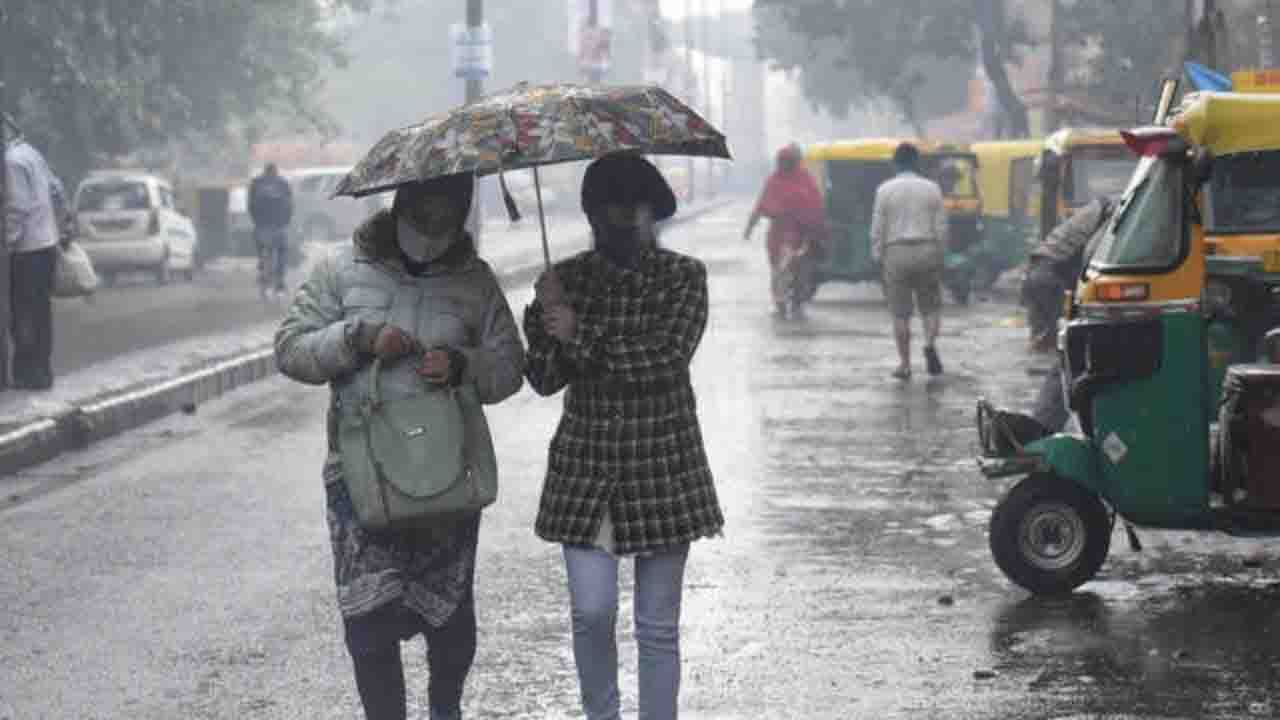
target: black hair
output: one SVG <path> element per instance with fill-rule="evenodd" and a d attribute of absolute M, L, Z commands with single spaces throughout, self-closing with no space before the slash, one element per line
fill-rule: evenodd
<path fill-rule="evenodd" d="M 914 144 L 907 142 L 903 142 L 897 146 L 893 154 L 893 163 L 899 168 L 905 170 L 914 170 L 918 169 L 920 161 L 920 153 L 918 149 Z"/>

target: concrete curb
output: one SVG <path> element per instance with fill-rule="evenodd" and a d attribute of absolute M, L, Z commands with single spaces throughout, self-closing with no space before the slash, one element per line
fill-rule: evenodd
<path fill-rule="evenodd" d="M 61 454 L 122 433 L 179 411 L 193 412 L 198 405 L 239 387 L 273 375 L 277 372 L 273 348 L 265 347 L 225 360 L 211 367 L 144 388 L 75 407 L 54 417 L 36 420 L 0 436 L 0 478 L 55 458 Z M 543 263 L 539 262 L 502 271 L 499 279 L 503 286 L 529 282 L 542 271 Z M 725 199 L 710 203 L 668 222 L 667 227 L 678 225 L 719 209 L 732 201 Z"/>

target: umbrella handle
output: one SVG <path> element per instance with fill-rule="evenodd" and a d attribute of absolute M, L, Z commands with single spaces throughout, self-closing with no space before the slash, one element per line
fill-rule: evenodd
<path fill-rule="evenodd" d="M 539 219 L 541 232 L 541 239 L 546 269 L 550 269 L 551 265 L 545 219 L 545 215 L 541 190 L 539 170 L 537 165 L 532 167 L 536 195 L 538 206 Z"/>

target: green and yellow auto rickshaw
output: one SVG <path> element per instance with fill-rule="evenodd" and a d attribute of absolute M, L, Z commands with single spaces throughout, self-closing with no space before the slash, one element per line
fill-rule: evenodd
<path fill-rule="evenodd" d="M 1038 163 L 1038 179 L 1041 187 L 1039 239 L 1046 237 L 1052 229 L 1072 215 L 1075 211 L 1099 196 L 1118 196 L 1125 188 L 1139 160 L 1126 148 L 1118 129 L 1065 128 L 1055 132 L 1045 139 Z"/>
<path fill-rule="evenodd" d="M 1040 205 L 1039 184 L 1036 175 L 1036 163 L 1044 146 L 1043 138 L 1022 140 L 989 141 L 974 143 L 969 147 L 978 159 L 978 178 L 982 207 L 982 231 L 981 246 L 975 255 L 975 288 L 988 289 L 1002 273 L 1025 262 L 1028 256 L 1028 240 L 1035 237 Z"/>
<path fill-rule="evenodd" d="M 1125 133 L 1125 142 L 1141 160 L 1072 297 L 1059 341 L 1064 385 L 1081 433 L 1057 434 L 1022 443 L 1005 414 L 980 401 L 978 411 L 983 473 L 990 477 L 1020 477 L 996 506 L 990 521 L 989 543 L 998 566 L 1018 585 L 1040 594 L 1067 592 L 1093 577 L 1107 556 L 1115 518 L 1124 519 L 1132 545 L 1139 546 L 1131 525 L 1161 528 L 1214 530 L 1237 535 L 1280 535 L 1280 367 L 1268 329 L 1280 325 L 1280 122 L 1280 94 L 1199 93 L 1189 96 L 1162 124 Z"/>
<path fill-rule="evenodd" d="M 804 152 L 805 163 L 814 174 L 823 193 L 832 230 L 831 250 L 817 272 L 816 284 L 834 280 L 857 283 L 880 280 L 880 266 L 871 258 L 870 229 L 875 192 L 879 185 L 894 175 L 892 153 L 904 139 L 881 138 L 831 142 L 807 145 Z M 981 197 L 978 185 L 976 156 L 966 148 L 926 141 L 911 140 L 920 150 L 924 172 L 942 186 L 949 219 L 949 237 L 945 257 L 944 284 L 958 303 L 967 304 L 975 275 L 974 253 L 981 244 Z"/>

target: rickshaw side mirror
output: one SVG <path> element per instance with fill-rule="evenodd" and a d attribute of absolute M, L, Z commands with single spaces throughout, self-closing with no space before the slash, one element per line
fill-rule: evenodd
<path fill-rule="evenodd" d="M 1212 175 L 1215 158 L 1211 150 L 1205 147 L 1199 147 L 1192 150 L 1189 160 L 1189 167 L 1191 175 L 1197 186 L 1209 181 Z"/>

